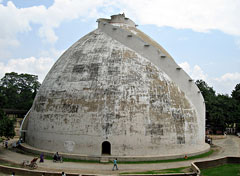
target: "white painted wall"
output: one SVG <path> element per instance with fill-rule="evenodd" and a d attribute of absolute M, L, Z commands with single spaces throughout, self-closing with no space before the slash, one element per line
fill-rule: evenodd
<path fill-rule="evenodd" d="M 156 156 L 175 155 L 202 152 L 210 147 L 204 144 L 205 108 L 201 94 L 194 82 L 189 82 L 190 77 L 182 70 L 177 70 L 177 65 L 171 57 L 163 50 L 151 45 L 145 47 L 146 41 L 139 37 L 137 29 L 129 38 L 130 30 L 115 23 L 115 27 L 104 20 L 98 20 L 100 28 L 90 33 L 78 41 L 65 52 L 54 65 L 46 77 L 37 95 L 28 119 L 26 140 L 28 144 L 41 149 L 91 156 L 101 156 L 101 144 L 105 141 L 111 142 L 112 156 Z M 161 58 L 161 55 L 166 55 L 166 58 Z M 131 22 L 130 26 L 135 27 Z"/>

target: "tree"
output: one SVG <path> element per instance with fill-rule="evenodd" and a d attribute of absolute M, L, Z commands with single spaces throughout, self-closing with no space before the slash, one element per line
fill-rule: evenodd
<path fill-rule="evenodd" d="M 236 84 L 235 90 L 232 91 L 232 97 L 231 97 L 227 95 L 220 94 L 216 95 L 214 90 L 213 89 L 213 88 L 208 86 L 207 83 L 202 80 L 198 80 L 197 79 L 196 84 L 201 91 L 205 100 L 206 110 L 206 120 L 207 118 L 206 124 L 214 131 L 218 130 L 225 131 L 226 126 L 231 127 L 233 127 L 233 124 L 238 124 L 239 129 L 240 131 L 240 84 Z"/>
<path fill-rule="evenodd" d="M 205 100 L 206 101 L 210 100 L 210 102 L 212 98 L 216 96 L 215 92 L 212 87 L 209 87 L 207 83 L 205 81 L 201 80 L 198 80 L 195 82 L 198 87 L 200 90 Z"/>
<path fill-rule="evenodd" d="M 0 100 L 0 108 L 8 108 L 15 109 L 26 110 L 30 109 L 33 102 L 35 96 L 40 86 L 40 84 L 38 81 L 38 76 L 27 74 L 18 74 L 14 72 L 10 72 L 12 73 L 6 73 L 4 77 L 0 80 L 0 98 L 4 96 L 4 98 Z"/>
<path fill-rule="evenodd" d="M 231 95 L 233 99 L 234 99 L 238 102 L 240 103 L 240 83 L 236 85 L 234 90 L 233 90 Z"/>
<path fill-rule="evenodd" d="M 38 77 L 34 75 L 26 74 L 19 74 L 12 72 L 10 73 L 6 73 L 4 77 L 0 80 L 0 136 L 10 137 L 14 137 L 15 133 L 14 128 L 15 119 L 12 119 L 6 116 L 2 109 L 4 108 L 9 109 L 27 110 L 31 108 L 33 101 L 38 90 L 40 86 L 40 84 L 38 81 Z"/>
<path fill-rule="evenodd" d="M 215 123 L 219 125 L 222 128 L 223 132 L 228 125 L 229 127 L 236 122 L 235 115 L 236 110 L 237 112 L 237 105 L 235 104 L 233 99 L 227 95 L 218 94 L 216 97 L 216 100 L 214 106 L 215 107 L 213 116 L 219 118 L 217 122 L 216 120 Z"/>
<path fill-rule="evenodd" d="M 14 127 L 15 119 L 10 119 L 6 116 L 2 110 L 0 110 L 0 136 L 4 136 L 8 138 L 11 137 L 9 138 L 13 138 L 15 135 Z"/>
<path fill-rule="evenodd" d="M 240 83 L 236 85 L 234 90 L 233 90 L 231 95 L 234 102 L 233 103 L 235 104 L 236 108 L 237 109 L 233 112 L 234 120 L 237 125 L 237 132 L 239 132 L 240 130 Z"/>
<path fill-rule="evenodd" d="M 200 90 L 204 98 L 206 109 L 206 124 L 215 131 L 216 131 L 217 128 L 222 128 L 224 127 L 224 123 L 222 115 L 219 111 L 217 106 L 218 102 L 217 104 L 216 94 L 212 87 L 209 87 L 207 83 L 205 81 L 201 80 L 197 80 L 196 83 L 196 84 Z"/>

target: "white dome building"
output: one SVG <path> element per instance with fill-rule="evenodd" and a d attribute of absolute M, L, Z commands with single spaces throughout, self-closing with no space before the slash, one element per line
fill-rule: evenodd
<path fill-rule="evenodd" d="M 22 131 L 25 131 L 25 139 L 27 144 L 40 150 L 55 151 L 83 156 L 88 159 L 95 159 L 102 156 L 117 157 L 121 160 L 151 160 L 166 158 L 179 157 L 186 154 L 191 155 L 199 154 L 209 150 L 209 145 L 205 144 L 205 106 L 203 97 L 192 79 L 177 65 L 173 59 L 161 46 L 135 27 L 135 23 L 121 14 L 111 16 L 111 19 L 98 19 L 98 28 L 80 39 L 67 50 L 58 60 L 51 69 L 44 80 L 32 106 L 22 125 Z"/>

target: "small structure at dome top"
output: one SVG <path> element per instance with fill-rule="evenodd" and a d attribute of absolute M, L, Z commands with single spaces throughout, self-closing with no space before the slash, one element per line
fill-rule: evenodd
<path fill-rule="evenodd" d="M 33 146 L 37 150 L 58 151 L 81 159 L 96 160 L 103 157 L 114 158 L 121 160 L 153 160 L 189 156 L 199 154 L 209 150 L 209 145 L 205 143 L 205 106 L 203 97 L 194 83 L 188 83 L 192 79 L 177 65 L 172 57 L 156 42 L 135 27 L 135 23 L 123 14 L 111 15 L 111 19 L 98 18 L 98 28 L 80 39 L 64 52 L 62 56 L 58 59 L 45 78 L 35 99 L 31 109 L 25 118 L 21 127 L 22 133 L 27 145 Z M 164 57 L 168 59 L 159 59 Z"/>

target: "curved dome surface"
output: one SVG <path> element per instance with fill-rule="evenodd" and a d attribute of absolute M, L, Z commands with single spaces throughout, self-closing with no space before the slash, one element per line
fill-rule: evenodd
<path fill-rule="evenodd" d="M 67 50 L 58 60 L 47 75 L 36 97 L 28 119 L 26 138 L 26 142 L 30 145 L 40 149 L 90 156 L 100 156 L 104 154 L 108 154 L 119 157 L 180 155 L 190 153 L 197 153 L 205 150 L 209 147 L 204 143 L 204 126 L 205 117 L 200 115 L 204 112 L 194 104 L 195 100 L 187 94 L 185 90 L 174 81 L 171 74 L 167 73 L 143 54 L 141 51 L 134 50 L 131 46 L 117 39 L 111 36 L 102 26 L 110 25 L 112 31 L 121 30 L 126 32 L 126 40 L 130 40 L 134 37 L 144 42 L 143 49 L 150 49 L 151 43 L 143 38 L 138 37 L 132 30 L 130 35 L 128 29 L 134 28 L 132 23 L 123 25 L 115 20 L 113 25 L 110 21 L 101 19 L 99 28 L 83 37 Z M 167 57 L 171 57 L 165 52 L 158 48 L 157 49 L 159 53 L 163 53 Z M 202 96 L 196 93 L 196 96 L 200 96 L 200 101 L 203 101 Z M 187 79 L 186 84 L 191 84 Z M 120 15 L 120 19 L 125 16 Z"/>

